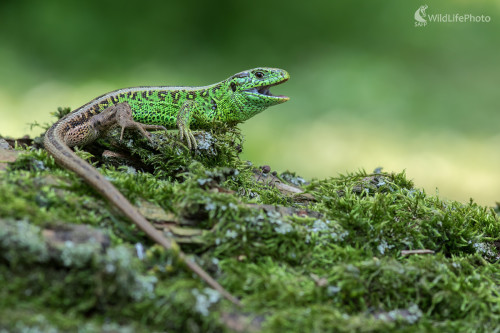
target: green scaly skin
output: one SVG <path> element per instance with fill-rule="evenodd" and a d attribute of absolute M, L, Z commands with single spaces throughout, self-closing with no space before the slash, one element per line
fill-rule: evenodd
<path fill-rule="evenodd" d="M 258 68 L 239 73 L 219 83 L 203 87 L 183 87 L 133 88 L 115 92 L 105 99 L 121 102 L 128 102 L 132 108 L 134 120 L 142 123 L 162 125 L 168 128 L 176 128 L 179 111 L 183 105 L 189 107 L 189 116 L 181 117 L 194 129 L 206 129 L 211 127 L 213 122 L 218 121 L 233 124 L 242 122 L 254 116 L 269 107 L 287 101 L 289 97 L 269 95 L 268 87 L 284 82 L 290 77 L 285 70 L 266 68 Z M 98 107 L 103 110 L 105 104 Z M 258 89 L 267 94 L 260 94 Z"/>
<path fill-rule="evenodd" d="M 171 129 L 178 128 L 181 140 L 185 139 L 189 148 L 196 148 L 196 141 L 191 130 L 209 129 L 219 122 L 235 125 L 250 118 L 271 106 L 285 102 L 290 99 L 285 96 L 274 96 L 269 91 L 270 87 L 289 80 L 289 74 L 281 69 L 263 67 L 245 71 L 236 74 L 221 82 L 211 85 L 199 87 L 170 87 L 166 86 L 129 88 L 117 90 L 98 97 L 72 112 L 54 124 L 45 134 L 44 145 L 46 149 L 60 165 L 76 173 L 120 210 L 153 240 L 167 249 L 174 249 L 189 268 L 215 289 L 232 302 L 239 305 L 239 301 L 221 286 L 198 265 L 183 254 L 176 243 L 154 228 L 116 188 L 92 166 L 77 156 L 69 147 L 83 146 L 106 134 L 112 128 L 121 126 L 122 132 L 127 128 L 138 129 L 146 138 L 150 136 L 146 130 Z"/>
<path fill-rule="evenodd" d="M 285 82 L 289 79 L 289 74 L 285 70 L 270 68 L 258 68 L 238 73 L 221 82 L 212 85 L 200 87 L 136 87 L 117 90 L 101 96 L 78 109 L 73 112 L 85 111 L 91 115 L 95 115 L 114 105 L 122 103 L 128 103 L 132 111 L 133 120 L 143 124 L 163 126 L 168 129 L 179 128 L 181 139 L 185 137 L 189 148 L 196 147 L 196 142 L 190 129 L 202 130 L 211 128 L 215 122 L 223 122 L 233 125 L 244 121 L 261 112 L 271 106 L 286 102 L 289 98 L 285 96 L 274 96 L 269 93 L 269 87 Z M 74 143 L 67 142 L 71 145 L 81 145 L 83 140 L 95 139 L 87 136 L 83 139 L 80 133 Z"/>

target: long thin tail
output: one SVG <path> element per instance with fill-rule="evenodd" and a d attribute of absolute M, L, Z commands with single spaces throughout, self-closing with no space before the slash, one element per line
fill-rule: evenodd
<path fill-rule="evenodd" d="M 127 217 L 131 220 L 154 241 L 167 249 L 171 249 L 178 250 L 178 257 L 195 273 L 206 282 L 209 286 L 218 291 L 227 299 L 236 305 L 240 305 L 240 301 L 228 292 L 216 281 L 198 265 L 179 250 L 179 247 L 175 241 L 167 239 L 162 233 L 153 227 L 149 221 L 145 219 L 131 203 L 103 176 L 93 167 L 88 163 L 80 158 L 65 144 L 64 135 L 64 120 L 60 120 L 49 129 L 45 134 L 44 143 L 45 149 L 53 156 L 57 163 L 79 175 L 82 178 L 115 206 L 119 208 L 123 213 Z"/>

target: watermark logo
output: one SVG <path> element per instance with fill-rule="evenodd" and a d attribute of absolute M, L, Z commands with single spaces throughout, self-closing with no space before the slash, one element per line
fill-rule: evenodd
<path fill-rule="evenodd" d="M 414 15 L 415 21 L 415 26 L 418 27 L 423 27 L 427 25 L 427 20 L 425 19 L 427 15 L 425 11 L 428 7 L 428 5 L 421 5 L 417 10 Z"/>
<path fill-rule="evenodd" d="M 427 14 L 426 11 L 428 9 L 428 5 L 422 5 L 416 10 L 414 15 L 415 23 L 415 27 L 425 27 L 429 22 L 436 23 L 488 23 L 491 21 L 491 17 L 487 15 L 460 14 L 456 13 L 452 14 Z"/>

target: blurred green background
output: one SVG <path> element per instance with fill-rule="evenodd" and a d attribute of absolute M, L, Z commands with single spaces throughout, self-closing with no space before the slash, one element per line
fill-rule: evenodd
<path fill-rule="evenodd" d="M 78 107 L 101 94 L 121 87 L 141 85 L 204 85 L 219 81 L 238 71 L 258 66 L 280 67 L 290 71 L 291 80 L 284 85 L 274 88 L 273 93 L 290 95 L 291 101 L 266 111 L 241 126 L 246 138 L 243 157 L 260 164 L 269 164 L 276 171 L 293 170 L 306 177 L 322 178 L 360 169 L 371 171 L 380 165 L 387 171 L 406 171 L 418 186 L 447 198 L 467 201 L 471 198 L 489 206 L 500 200 L 500 158 L 499 65 L 500 37 L 500 1 L 436 1 L 428 3 L 427 14 L 470 14 L 491 16 L 490 23 L 430 23 L 425 27 L 414 27 L 414 12 L 426 2 L 393 0 L 385 1 L 189 1 L 25 1 L 1 0 L 0 8 L 0 135 L 15 137 L 39 134 L 40 130 L 30 132 L 28 123 L 52 121 L 50 113 L 60 106 Z"/>

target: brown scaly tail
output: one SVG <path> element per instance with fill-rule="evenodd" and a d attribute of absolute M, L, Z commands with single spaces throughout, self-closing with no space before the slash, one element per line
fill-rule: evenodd
<path fill-rule="evenodd" d="M 45 148 L 54 158 L 57 163 L 66 168 L 76 173 L 95 189 L 104 197 L 121 210 L 125 216 L 131 220 L 154 241 L 169 250 L 177 250 L 179 258 L 184 261 L 187 266 L 211 287 L 221 293 L 226 299 L 239 306 L 241 305 L 240 301 L 228 292 L 196 263 L 188 258 L 184 253 L 179 250 L 179 247 L 175 241 L 167 238 L 159 231 L 152 226 L 150 222 L 143 217 L 137 210 L 110 182 L 93 167 L 88 163 L 80 158 L 70 149 L 66 143 L 65 137 L 67 130 L 71 127 L 66 125 L 74 113 L 67 117 L 63 118 L 53 125 L 45 134 L 44 143 Z"/>

